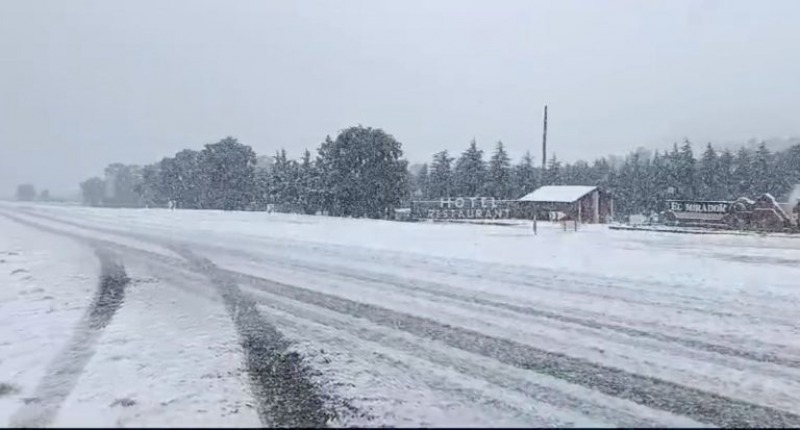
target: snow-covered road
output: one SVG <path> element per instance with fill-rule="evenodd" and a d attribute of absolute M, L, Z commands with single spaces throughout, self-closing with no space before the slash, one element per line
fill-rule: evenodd
<path fill-rule="evenodd" d="M 800 240 L 792 238 L 626 232 L 591 225 L 576 233 L 544 227 L 535 238 L 526 227 L 420 224 L 254 213 L 148 210 L 121 210 L 6 204 L 0 206 L 0 280 L 6 281 L 0 305 L 0 354 L 0 379 L 9 389 L 0 398 L 0 419 L 12 425 L 169 425 L 232 426 L 268 424 L 433 426 L 800 426 Z M 45 387 L 81 328 L 81 315 L 90 314 L 103 264 L 93 255 L 97 251 L 122 265 L 129 279 L 121 306 L 85 347 L 85 363 L 56 395 Z M 32 279 L 21 280 L 14 263 Z M 33 287 L 49 300 L 31 296 Z"/>

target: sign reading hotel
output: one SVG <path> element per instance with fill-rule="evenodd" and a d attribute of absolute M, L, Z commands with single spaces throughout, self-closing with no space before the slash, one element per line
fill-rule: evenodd
<path fill-rule="evenodd" d="M 442 198 L 438 201 L 423 201 L 413 202 L 414 212 L 418 217 L 432 219 L 505 219 L 510 218 L 511 210 L 507 203 L 503 201 L 499 201 L 492 197 L 458 197 L 456 198 Z"/>

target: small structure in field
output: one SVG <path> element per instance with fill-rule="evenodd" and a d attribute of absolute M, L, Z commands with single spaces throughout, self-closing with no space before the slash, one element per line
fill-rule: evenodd
<path fill-rule="evenodd" d="M 565 220 L 575 221 L 579 223 L 609 223 L 613 217 L 614 209 L 613 199 L 610 194 L 602 191 L 596 186 L 551 185 L 541 187 L 518 200 L 521 211 L 525 213 L 525 218 L 534 219 L 552 219 L 551 214 L 560 213 L 558 221 Z"/>

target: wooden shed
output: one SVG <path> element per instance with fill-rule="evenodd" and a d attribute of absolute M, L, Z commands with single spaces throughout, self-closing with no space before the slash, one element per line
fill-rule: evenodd
<path fill-rule="evenodd" d="M 610 223 L 614 213 L 613 199 L 609 193 L 604 192 L 597 186 L 550 185 L 541 187 L 518 200 L 521 211 L 525 214 L 525 218 L 531 218 L 546 219 L 550 213 L 557 212 L 563 213 L 567 219 L 576 220 L 581 223 Z"/>

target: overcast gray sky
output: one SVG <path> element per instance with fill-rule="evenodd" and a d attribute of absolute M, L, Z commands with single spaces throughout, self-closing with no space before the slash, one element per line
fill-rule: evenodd
<path fill-rule="evenodd" d="M 2 0 L 0 4 L 0 187 L 7 195 L 19 181 L 30 181 L 60 193 L 77 188 L 78 181 L 100 173 L 109 162 L 148 163 L 187 147 L 197 148 L 231 134 L 264 155 L 284 146 L 293 155 L 315 147 L 327 135 L 357 123 L 385 129 L 401 141 L 411 162 L 427 161 L 432 153 L 445 148 L 460 153 L 474 136 L 487 152 L 501 138 L 515 158 L 529 148 L 539 159 L 542 106 L 550 105 L 549 143 L 560 159 L 570 160 L 627 152 L 639 146 L 662 147 L 686 136 L 695 141 L 743 141 L 752 137 L 780 137 L 800 134 L 800 1 L 711 1 L 362 0 L 206 1 L 202 0 L 62 1 Z"/>

